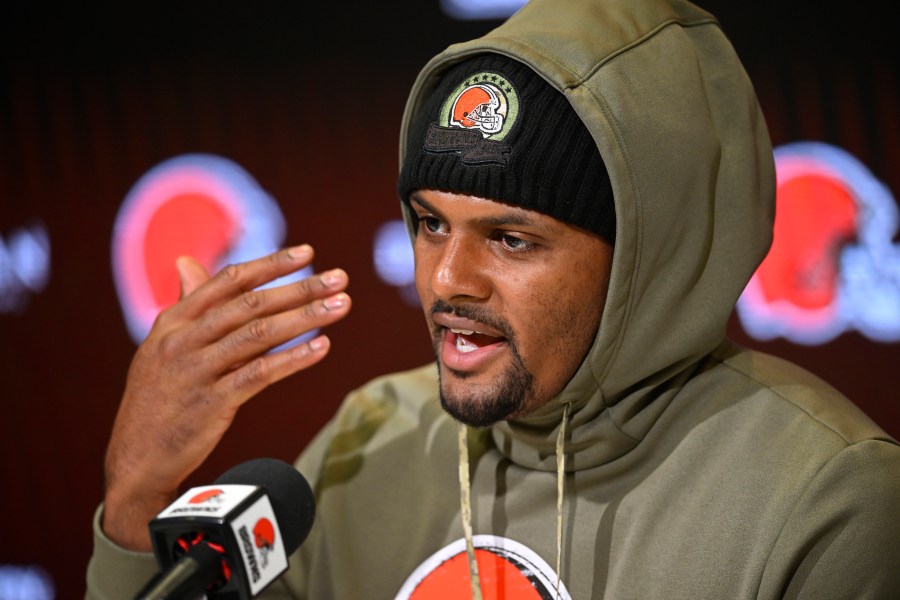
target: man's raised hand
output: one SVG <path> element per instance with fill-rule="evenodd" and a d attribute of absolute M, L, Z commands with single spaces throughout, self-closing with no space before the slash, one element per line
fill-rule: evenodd
<path fill-rule="evenodd" d="M 197 261 L 184 256 L 176 262 L 183 294 L 177 303 L 161 312 L 132 362 L 105 459 L 106 490 L 103 523 L 104 532 L 119 545 L 136 550 L 150 550 L 147 522 L 176 498 L 180 484 L 207 458 L 231 424 L 239 407 L 267 386 L 323 360 L 331 345 L 325 334 L 286 348 L 274 349 L 300 335 L 332 324 L 348 314 L 351 302 L 345 291 L 348 281 L 345 271 L 337 269 L 277 287 L 257 289 L 263 285 L 309 266 L 314 252 L 307 244 L 280 251 L 253 261 L 227 266 L 211 278 Z"/>

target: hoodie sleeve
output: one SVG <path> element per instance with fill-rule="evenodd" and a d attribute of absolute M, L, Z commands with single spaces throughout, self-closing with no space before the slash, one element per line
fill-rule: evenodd
<path fill-rule="evenodd" d="M 157 565 L 152 553 L 131 551 L 117 545 L 104 534 L 100 525 L 103 508 L 102 503 L 95 512 L 93 523 L 94 550 L 89 562 L 86 576 L 87 590 L 85 596 L 86 600 L 120 600 L 124 598 L 132 598 L 140 588 L 156 573 Z"/>
<path fill-rule="evenodd" d="M 803 495 L 776 542 L 761 581 L 759 598 L 819 599 L 824 598 L 885 599 L 896 598 L 900 585 L 900 474 L 896 467 L 900 462 L 900 447 L 891 441 L 867 440 L 849 446 L 824 465 Z"/>

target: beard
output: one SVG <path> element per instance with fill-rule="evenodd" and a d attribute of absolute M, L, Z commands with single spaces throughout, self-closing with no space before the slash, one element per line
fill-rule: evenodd
<path fill-rule="evenodd" d="M 439 357 L 440 336 L 436 335 L 432 336 L 435 356 L 439 366 L 438 372 L 439 380 L 440 400 L 442 408 L 456 420 L 471 427 L 486 427 L 522 412 L 528 399 L 534 394 L 534 375 L 527 370 L 518 351 L 512 328 L 503 320 L 489 314 L 482 309 L 463 306 L 453 307 L 439 299 L 431 309 L 431 313 L 451 313 L 487 324 L 504 333 L 512 359 L 511 363 L 493 385 L 486 389 L 473 389 L 464 393 L 451 394 L 443 384 L 444 368 L 462 381 L 472 374 L 452 370 L 440 364 Z"/>
<path fill-rule="evenodd" d="M 446 412 L 459 422 L 474 427 L 488 427 L 499 421 L 508 419 L 523 410 L 526 399 L 530 396 L 533 386 L 533 376 L 520 365 L 512 364 L 503 374 L 492 389 L 472 391 L 466 394 L 451 395 L 445 391 L 442 381 L 441 369 L 439 369 L 440 397 L 441 405 Z M 454 373 L 459 378 L 462 374 Z"/>

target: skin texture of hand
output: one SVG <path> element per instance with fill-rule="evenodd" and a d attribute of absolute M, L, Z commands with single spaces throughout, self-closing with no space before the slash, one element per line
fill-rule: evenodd
<path fill-rule="evenodd" d="M 313 249 L 306 245 L 283 250 L 251 262 L 229 265 L 211 278 L 197 261 L 183 256 L 176 263 L 183 292 L 179 302 L 161 312 L 133 359 L 105 458 L 106 486 L 103 529 L 113 542 L 132 550 L 151 550 L 147 523 L 176 498 L 181 484 L 210 454 L 230 426 L 240 406 L 268 386 L 324 359 L 331 345 L 325 335 L 269 354 L 270 350 L 303 333 L 332 324 L 348 314 L 351 302 L 345 291 L 348 281 L 345 271 L 337 269 L 282 286 L 261 290 L 257 287 L 310 265 Z"/>

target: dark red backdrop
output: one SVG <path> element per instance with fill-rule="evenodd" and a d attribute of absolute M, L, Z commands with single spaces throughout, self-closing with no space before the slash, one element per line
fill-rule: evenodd
<path fill-rule="evenodd" d="M 48 229 L 52 243 L 51 281 L 20 313 L 0 315 L 0 483 L 0 563 L 43 565 L 53 576 L 61 599 L 82 597 L 84 570 L 91 546 L 90 517 L 101 497 L 103 453 L 134 345 L 125 330 L 110 272 L 110 236 L 118 206 L 134 182 L 155 163 L 186 151 L 215 153 L 238 161 L 278 200 L 288 222 L 288 243 L 310 242 L 318 249 L 317 267 L 343 266 L 351 275 L 352 317 L 330 329 L 334 352 L 324 363 L 267 391 L 246 406 L 222 444 L 188 484 L 208 483 L 233 464 L 262 455 L 290 460 L 332 413 L 345 392 L 380 373 L 419 365 L 431 357 L 420 312 L 402 303 L 397 292 L 378 281 L 371 263 L 375 227 L 399 215 L 394 190 L 397 133 L 405 96 L 420 64 L 447 43 L 485 31 L 496 23 L 454 24 L 440 15 L 436 2 L 412 1 L 386 10 L 370 5 L 347 11 L 292 2 L 262 4 L 259 8 L 215 3 L 195 5 L 188 12 L 155 4 L 73 10 L 24 2 L 5 9 L 0 70 L 0 237 L 36 221 Z M 841 145 L 864 163 L 898 195 L 900 189 L 900 118 L 900 74 L 884 52 L 892 46 L 878 17 L 846 19 L 838 25 L 820 13 L 803 13 L 805 2 L 771 13 L 764 3 L 704 2 L 719 13 L 757 85 L 775 143 L 811 139 Z M 877 344 L 853 333 L 815 349 L 779 341 L 761 345 L 746 338 L 735 320 L 730 333 L 740 341 L 795 360 L 834 383 L 895 436 L 900 436 L 900 404 L 894 383 L 900 344 Z"/>

